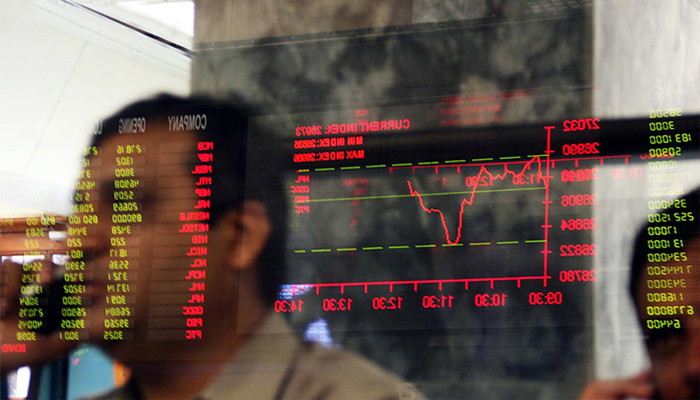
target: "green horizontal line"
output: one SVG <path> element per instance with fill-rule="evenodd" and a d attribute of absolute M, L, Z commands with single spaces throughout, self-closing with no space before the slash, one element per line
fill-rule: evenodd
<path fill-rule="evenodd" d="M 364 167 L 368 169 L 377 168 L 386 168 L 387 164 L 377 164 L 375 165 L 368 165 Z M 460 159 L 458 160 L 448 160 L 444 162 L 445 164 L 458 163 L 466 163 L 467 159 Z M 397 167 L 412 166 L 412 163 L 398 163 L 390 165 L 393 167 Z M 473 162 L 490 161 L 494 161 L 494 158 L 480 158 L 476 159 L 472 159 Z M 434 161 L 432 162 L 418 162 L 417 165 L 437 165 L 441 163 Z M 510 156 L 508 157 L 499 157 L 500 160 L 520 159 L 523 156 Z M 349 170 L 362 169 L 358 166 L 353 166 L 349 167 L 340 167 L 341 170 Z M 337 168 L 316 168 L 315 171 L 323 172 L 324 171 L 333 171 Z M 538 155 L 528 155 L 527 157 L 533 158 L 536 157 L 546 157 L 546 154 L 540 154 Z M 310 169 L 302 169 L 297 172 L 310 172 Z"/>
<path fill-rule="evenodd" d="M 409 194 L 405 194 L 401 195 L 385 195 L 373 196 L 351 197 L 341 198 L 319 199 L 309 199 L 311 203 L 325 202 L 342 201 L 363 200 L 384 199 L 413 197 Z M 512 192 L 519 191 L 544 190 L 544 187 L 536 187 L 534 188 L 525 188 L 503 189 L 477 190 L 476 193 Z M 458 192 L 453 192 L 431 193 L 421 194 L 422 197 L 451 195 L 470 194 L 473 192 L 471 191 L 462 191 Z"/>
<path fill-rule="evenodd" d="M 386 247 L 389 249 L 409 249 L 412 247 L 408 245 L 394 245 Z M 493 242 L 472 242 L 467 244 L 471 246 L 480 246 L 491 245 Z M 375 247 L 362 247 L 361 249 L 366 251 L 383 250 L 384 246 L 379 246 Z M 359 249 L 354 247 L 352 248 L 336 248 L 335 250 L 339 252 L 345 252 L 356 251 Z M 434 244 L 425 244 L 421 245 L 415 245 L 414 248 L 434 248 L 439 245 Z M 311 249 L 311 253 L 324 253 L 331 252 L 333 249 Z M 500 245 L 519 244 L 519 241 L 500 241 L 495 243 Z M 442 247 L 463 247 L 465 243 L 457 243 L 455 244 L 441 244 Z M 524 243 L 543 243 L 545 240 L 529 240 Z M 307 250 L 294 250 L 295 253 L 307 253 Z"/>
<path fill-rule="evenodd" d="M 411 197 L 410 193 L 405 195 L 394 195 L 374 196 L 352 197 L 343 198 L 321 199 L 311 199 L 310 202 L 324 202 L 341 201 L 364 200 L 380 199 L 389 198 L 394 198 Z"/>

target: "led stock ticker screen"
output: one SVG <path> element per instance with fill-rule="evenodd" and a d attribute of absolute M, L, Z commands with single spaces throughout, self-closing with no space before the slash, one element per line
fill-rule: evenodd
<path fill-rule="evenodd" d="M 692 166 L 698 150 L 698 118 L 683 116 L 680 109 L 653 110 L 648 119 L 617 121 L 583 118 L 529 126 L 443 127 L 437 129 L 410 105 L 371 109 L 339 110 L 258 117 L 256 124 L 278 133 L 288 161 L 286 181 L 289 220 L 288 229 L 287 284 L 281 288 L 274 310 L 302 323 L 324 318 L 344 330 L 389 330 L 490 327 L 586 326 L 592 286 L 603 277 L 597 269 L 606 253 L 615 251 L 611 237 L 628 236 L 630 250 L 636 225 L 620 226 L 609 216 L 634 204 L 644 206 L 643 223 L 674 204 L 673 199 L 683 196 L 699 178 Z M 657 236 L 648 243 L 650 252 L 668 252 L 670 247 L 684 246 L 674 238 L 674 224 L 659 223 L 653 229 Z M 337 321 L 357 321 L 349 325 Z M 622 267 L 630 265 L 625 257 Z"/>

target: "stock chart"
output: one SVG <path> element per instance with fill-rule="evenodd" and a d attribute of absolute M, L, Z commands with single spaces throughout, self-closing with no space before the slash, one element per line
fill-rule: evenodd
<path fill-rule="evenodd" d="M 695 178 L 684 162 L 697 156 L 696 120 L 683 117 L 681 109 L 652 110 L 649 120 L 605 121 L 598 118 L 571 119 L 539 125 L 426 129 L 425 123 L 399 106 L 392 109 L 361 109 L 258 117 L 260 126 L 277 131 L 289 166 L 285 176 L 289 202 L 288 282 L 282 289 L 274 310 L 306 323 L 316 317 L 346 320 L 373 319 L 377 322 L 342 325 L 344 329 L 430 329 L 437 326 L 462 329 L 477 326 L 586 326 L 586 303 L 594 283 L 601 278 L 595 268 L 599 254 L 612 250 L 598 231 L 615 230 L 598 211 L 623 208 L 628 185 L 647 188 L 637 202 L 645 204 L 651 216 L 673 204 L 669 198 L 681 197 Z M 673 227 L 658 227 L 659 235 L 673 234 Z M 668 241 L 649 244 L 664 249 L 675 244 Z M 450 107 L 471 108 L 477 106 L 465 104 Z M 359 316 L 333 317 L 353 313 Z"/>

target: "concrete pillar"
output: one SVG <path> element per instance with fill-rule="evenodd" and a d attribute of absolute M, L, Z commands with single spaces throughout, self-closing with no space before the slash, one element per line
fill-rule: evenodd
<path fill-rule="evenodd" d="M 315 0 L 197 0 L 195 16 L 195 41 L 199 43 L 210 42 L 235 41 L 268 37 L 286 36 L 368 28 L 374 28 L 410 24 L 412 20 L 412 0 L 349 0 L 337 1 Z"/>

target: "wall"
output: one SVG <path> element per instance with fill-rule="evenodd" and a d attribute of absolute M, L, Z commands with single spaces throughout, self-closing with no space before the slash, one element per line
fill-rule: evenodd
<path fill-rule="evenodd" d="M 241 0 L 196 0 L 195 37 L 198 42 L 212 42 L 251 39 L 268 37 L 307 34 L 364 28 L 373 28 L 409 24 L 412 16 L 412 0 L 387 0 L 379 2 L 372 0 L 363 0 L 330 2 L 322 0 L 263 0 L 252 2 Z"/>
<path fill-rule="evenodd" d="M 700 113 L 700 48 L 696 40 L 700 35 L 700 1 L 600 0 L 596 2 L 594 41 L 593 108 L 595 116 L 612 118 L 635 117 L 648 118 L 650 109 L 682 108 L 684 115 Z M 629 245 L 649 210 L 637 200 L 644 199 L 645 185 L 637 185 L 625 189 L 630 206 L 623 212 L 607 213 L 601 210 L 601 217 L 612 222 L 611 226 L 629 226 L 625 232 L 602 232 L 600 240 L 619 250 L 607 254 L 597 267 L 605 277 L 595 286 L 595 375 L 600 378 L 609 379 L 628 376 L 647 368 L 648 363 L 634 309 L 627 293 L 631 252 Z M 700 182 L 688 182 L 684 185 L 686 190 L 696 187 Z M 683 166 L 689 171 L 697 170 L 696 162 Z"/>
<path fill-rule="evenodd" d="M 648 116 L 651 109 L 658 108 L 682 107 L 687 114 L 700 112 L 700 48 L 696 40 L 700 35 L 700 0 L 680 1 L 675 0 L 662 2 L 651 0 L 599 0 L 596 4 L 594 80 L 594 110 L 597 116 L 613 117 Z"/>

